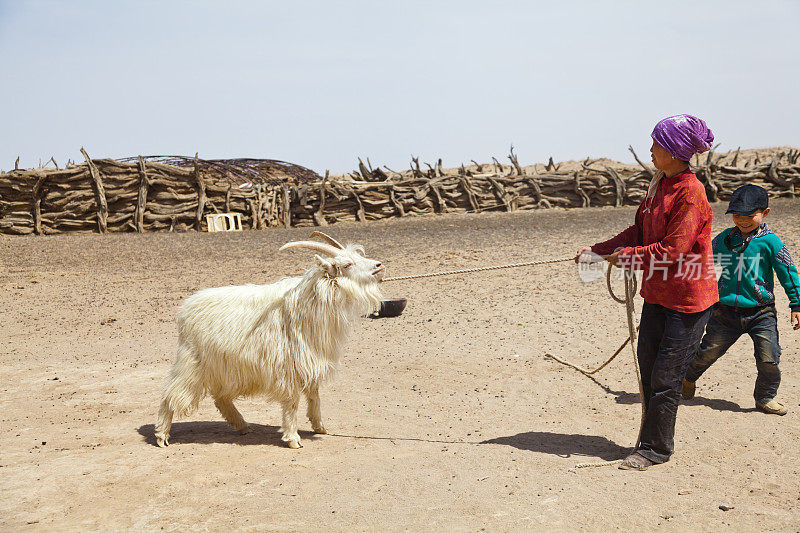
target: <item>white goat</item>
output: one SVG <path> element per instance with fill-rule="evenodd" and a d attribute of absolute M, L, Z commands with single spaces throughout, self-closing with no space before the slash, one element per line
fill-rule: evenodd
<path fill-rule="evenodd" d="M 309 418 L 315 433 L 326 433 L 321 418 L 319 392 L 319 384 L 336 370 L 344 344 L 354 321 L 376 309 L 381 299 L 378 283 L 383 276 L 384 268 L 380 262 L 365 257 L 363 248 L 355 243 L 345 247 L 326 235 L 316 232 L 311 235 L 321 237 L 328 242 L 301 241 L 286 243 L 280 250 L 297 247 L 311 249 L 326 256 L 315 255 L 316 263 L 301 277 L 287 278 L 269 285 L 232 286 L 202 290 L 189 297 L 178 312 L 179 344 L 177 358 L 167 378 L 155 430 L 157 445 L 167 446 L 173 415 L 184 416 L 192 412 L 206 393 L 211 395 L 225 420 L 243 435 L 251 430 L 233 403 L 235 398 L 263 394 L 282 404 L 282 439 L 291 448 L 301 447 L 297 426 L 297 413 L 301 392 L 307 397 Z"/>

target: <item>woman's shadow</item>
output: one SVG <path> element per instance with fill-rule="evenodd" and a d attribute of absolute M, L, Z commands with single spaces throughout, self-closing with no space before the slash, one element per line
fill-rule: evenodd
<path fill-rule="evenodd" d="M 220 443 L 240 445 L 272 445 L 284 447 L 278 427 L 274 426 L 249 423 L 251 432 L 244 435 L 240 434 L 225 422 L 219 421 L 199 421 L 195 422 L 184 422 L 174 423 L 171 428 L 169 444 L 188 443 L 194 443 L 205 444 Z M 145 442 L 155 447 L 154 424 L 147 424 L 139 427 L 136 431 L 143 437 Z M 301 430 L 299 433 L 302 439 L 314 439 L 318 436 L 311 432 Z"/>
<path fill-rule="evenodd" d="M 575 455 L 582 456 L 595 457 L 605 460 L 615 460 L 624 457 L 630 450 L 602 436 L 531 431 L 510 436 L 496 438 L 485 441 L 481 444 L 500 444 L 514 447 L 523 450 L 555 455 L 565 458 Z"/>

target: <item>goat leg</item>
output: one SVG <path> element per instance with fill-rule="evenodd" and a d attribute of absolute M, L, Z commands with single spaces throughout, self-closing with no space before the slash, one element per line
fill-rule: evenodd
<path fill-rule="evenodd" d="M 300 397 L 296 396 L 288 400 L 282 401 L 282 425 L 281 429 L 282 435 L 281 440 L 287 443 L 288 447 L 295 449 L 302 447 L 297 428 L 297 415 Z"/>
<path fill-rule="evenodd" d="M 243 435 L 251 432 L 252 430 L 236 408 L 231 400 L 222 398 L 215 398 L 215 405 L 228 423 L 241 434 Z"/>
<path fill-rule="evenodd" d="M 326 434 L 327 432 L 322 422 L 321 411 L 321 404 L 319 395 L 318 384 L 316 383 L 310 385 L 306 392 L 306 396 L 308 405 L 307 416 L 311 423 L 314 433 L 321 434 Z"/>

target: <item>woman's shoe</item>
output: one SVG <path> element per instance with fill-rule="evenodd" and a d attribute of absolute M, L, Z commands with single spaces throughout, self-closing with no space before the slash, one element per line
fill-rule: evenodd
<path fill-rule="evenodd" d="M 656 463 L 646 458 L 637 452 L 635 452 L 624 459 L 618 468 L 624 470 L 645 470 Z"/>
<path fill-rule="evenodd" d="M 756 408 L 761 411 L 768 414 L 773 414 L 782 416 L 787 414 L 788 410 L 783 404 L 779 402 L 772 398 L 769 402 L 763 403 L 756 402 Z"/>

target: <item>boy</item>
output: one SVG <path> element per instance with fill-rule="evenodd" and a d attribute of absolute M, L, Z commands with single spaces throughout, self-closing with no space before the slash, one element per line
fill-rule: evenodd
<path fill-rule="evenodd" d="M 780 381 L 779 361 L 781 350 L 778 341 L 777 316 L 773 291 L 773 270 L 790 300 L 790 322 L 795 330 L 800 329 L 800 283 L 797 270 L 786 247 L 763 221 L 769 212 L 767 191 L 759 186 L 748 184 L 734 190 L 726 213 L 732 213 L 735 227 L 727 229 L 714 238 L 712 245 L 715 259 L 721 264 L 722 272 L 718 282 L 720 300 L 709 321 L 700 348 L 686 374 L 682 389 L 682 397 L 687 400 L 694 397 L 696 380 L 745 332 L 753 339 L 758 376 L 755 383 L 754 396 L 757 410 L 770 414 L 785 415 L 789 410 L 775 399 Z"/>

